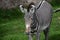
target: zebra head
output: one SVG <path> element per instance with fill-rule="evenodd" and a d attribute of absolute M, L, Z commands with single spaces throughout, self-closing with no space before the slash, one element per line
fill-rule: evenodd
<path fill-rule="evenodd" d="M 33 4 L 35 3 L 30 3 L 26 9 L 24 6 L 25 5 L 20 5 L 20 9 L 22 13 L 25 13 L 24 20 L 25 18 L 26 29 L 26 33 L 32 32 L 31 31 L 31 26 L 33 22 L 33 15 L 36 9 L 35 5 Z"/>

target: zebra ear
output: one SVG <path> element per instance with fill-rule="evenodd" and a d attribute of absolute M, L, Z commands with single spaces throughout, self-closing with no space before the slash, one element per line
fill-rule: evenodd
<path fill-rule="evenodd" d="M 24 13 L 24 10 L 23 5 L 21 5 L 19 6 L 22 13 Z"/>
<path fill-rule="evenodd" d="M 27 11 L 27 9 L 22 6 L 24 5 L 20 5 L 20 9 L 22 13 L 26 13 Z"/>
<path fill-rule="evenodd" d="M 34 5 L 30 5 L 32 6 L 30 10 L 31 13 L 34 13 L 35 11 L 35 6 Z"/>

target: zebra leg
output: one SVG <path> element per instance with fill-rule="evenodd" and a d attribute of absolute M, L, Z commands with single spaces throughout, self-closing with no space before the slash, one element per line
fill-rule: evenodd
<path fill-rule="evenodd" d="M 45 40 L 49 40 L 48 39 L 49 27 L 44 30 Z"/>
<path fill-rule="evenodd" d="M 40 40 L 40 33 L 37 33 L 36 36 L 36 40 Z"/>
<path fill-rule="evenodd" d="M 40 33 L 38 31 L 36 34 L 36 40 L 40 40 Z"/>
<path fill-rule="evenodd" d="M 32 35 L 28 35 L 29 40 L 32 40 Z"/>

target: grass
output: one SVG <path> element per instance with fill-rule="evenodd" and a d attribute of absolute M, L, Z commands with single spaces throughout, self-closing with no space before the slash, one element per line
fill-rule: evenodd
<path fill-rule="evenodd" d="M 17 9 L 14 9 L 12 11 L 10 10 L 7 11 L 7 10 L 4 11 L 4 10 L 0 10 L 0 40 L 28 40 L 27 35 L 24 34 L 24 31 L 25 31 L 25 23 L 24 23 L 24 19 L 22 13 L 18 10 Z M 52 23 L 51 23 L 50 32 L 49 32 L 49 40 L 60 40 L 60 12 L 58 12 L 53 14 L 53 17 L 52 17 Z M 43 35 L 43 32 L 41 33 L 41 40 L 44 40 L 44 35 Z M 5 14 L 4 16 L 3 14 Z M 6 16 L 8 16 L 6 17 Z M 56 7 L 57 8 L 57 7 Z M 8 14 L 9 13 L 9 14 Z M 15 13 L 15 14 L 14 14 Z M 6 15 L 7 14 L 7 15 Z M 22 16 L 22 17 L 21 17 Z M 34 39 L 35 39 L 35 38 Z"/>

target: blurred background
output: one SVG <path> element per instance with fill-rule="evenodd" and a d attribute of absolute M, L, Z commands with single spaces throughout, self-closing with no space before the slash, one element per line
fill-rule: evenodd
<path fill-rule="evenodd" d="M 26 0 L 0 0 L 0 40 L 28 40 L 27 35 L 24 34 L 25 27 L 24 18 L 24 14 L 22 13 L 21 12 L 18 6 L 20 6 L 18 5 L 25 1 Z M 58 13 L 54 13 L 53 16 L 51 24 L 51 26 L 49 34 L 49 40 L 60 40 L 60 12 L 56 12 Z M 47 1 L 52 5 L 53 9 L 56 9 L 60 7 L 60 0 L 45 0 Z M 42 31 L 41 36 L 41 40 L 44 40 L 44 35 Z M 35 40 L 35 38 L 33 39 Z"/>

